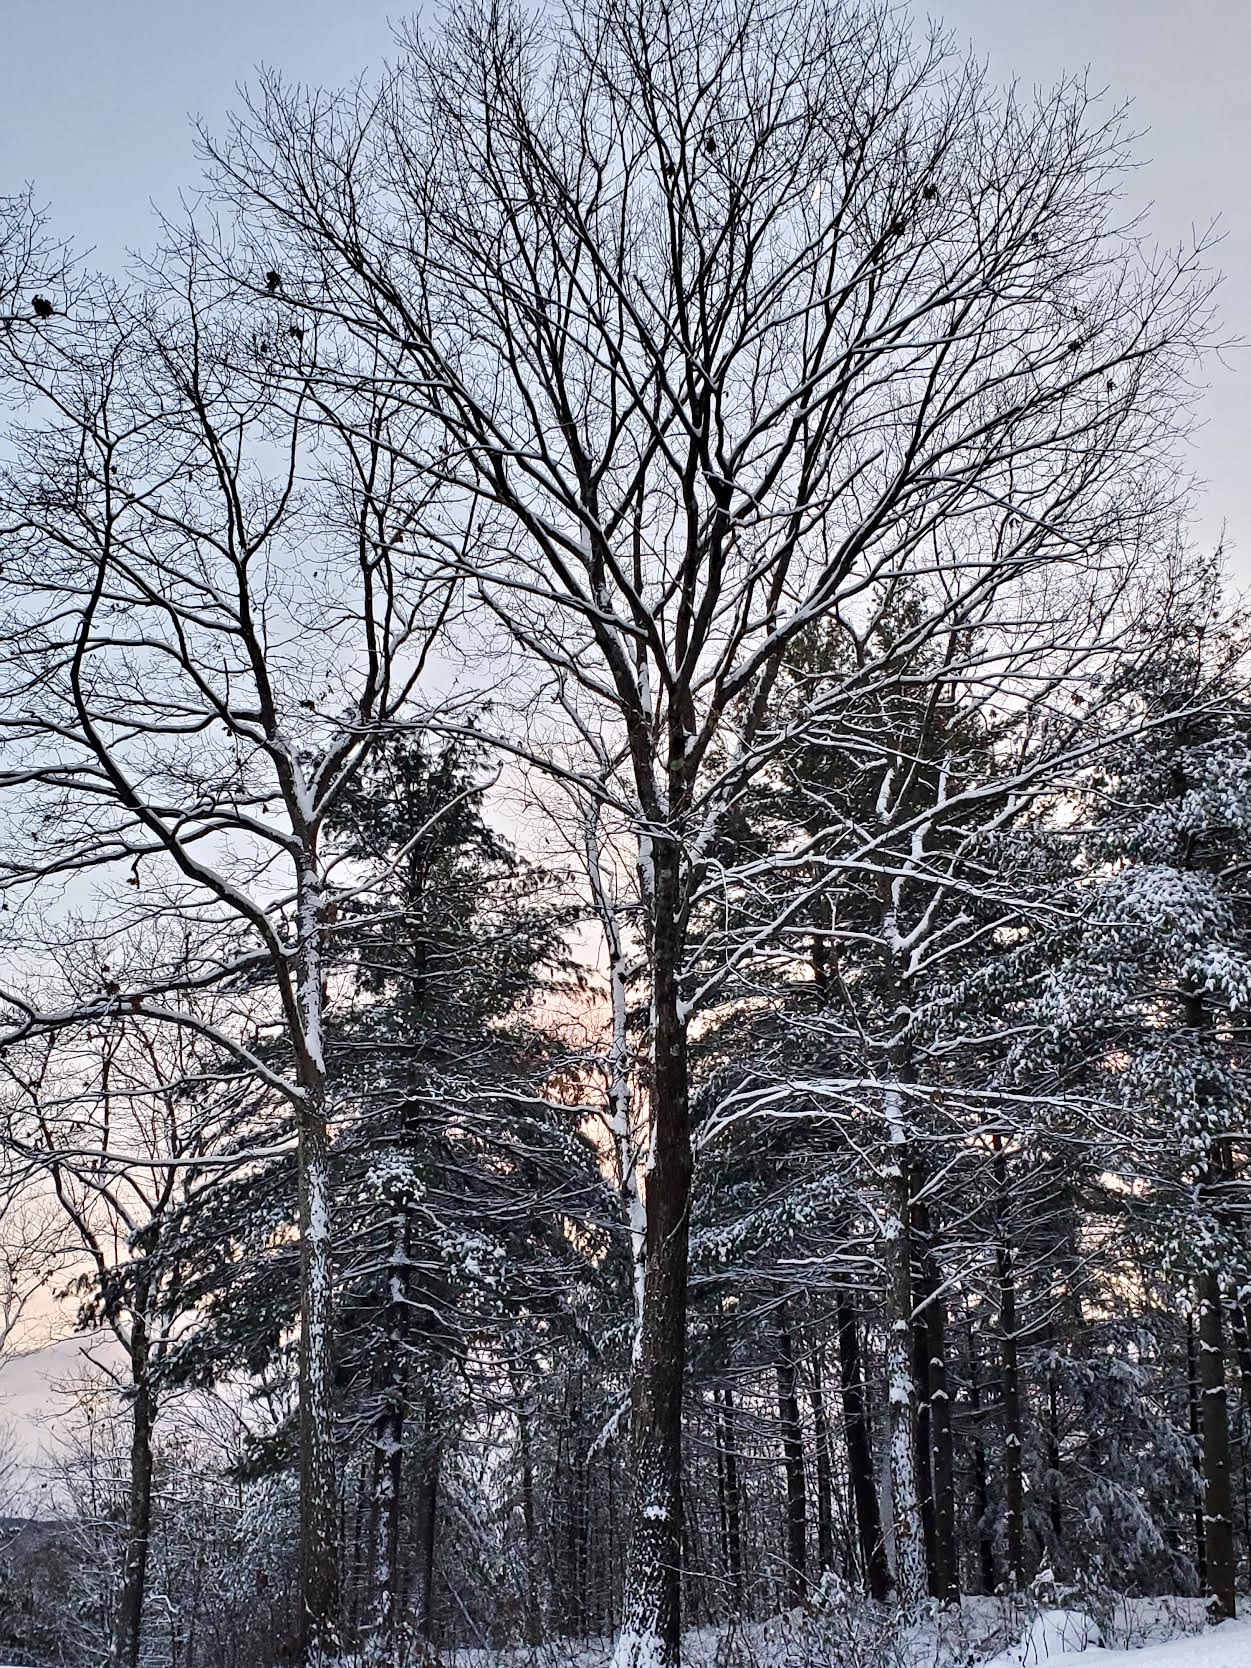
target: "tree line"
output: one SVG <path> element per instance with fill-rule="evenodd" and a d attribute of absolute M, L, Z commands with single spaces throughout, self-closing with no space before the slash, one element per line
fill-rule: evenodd
<path fill-rule="evenodd" d="M 1214 330 L 1205 248 L 1151 255 L 1121 217 L 1128 130 L 1077 82 L 1026 98 L 874 5 L 594 3 L 561 18 L 470 5 L 402 33 L 381 82 L 331 94 L 268 78 L 224 137 L 205 134 L 206 194 L 125 283 L 87 273 L 22 196 L 0 214 L 0 371 L 12 414 L 0 489 L 4 1169 L 13 1312 L 59 1256 L 112 1388 L 88 1394 L 59 1485 L 66 1539 L 28 1549 L 6 1622 L 18 1649 L 185 1663 L 412 1659 L 428 1648 L 613 1634 L 615 1668 L 679 1662 L 683 1627 L 866 1599 L 914 1615 L 925 1600 L 1071 1585 L 1208 1595 L 1229 1616 L 1248 1537 L 1247 954 L 1247 625 L 1186 537 L 1188 486 L 1177 463 L 1189 385 Z"/>

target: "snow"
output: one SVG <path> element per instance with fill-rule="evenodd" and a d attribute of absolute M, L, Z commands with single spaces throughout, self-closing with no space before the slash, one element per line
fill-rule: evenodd
<path fill-rule="evenodd" d="M 612 1668 L 664 1668 L 671 1661 L 671 1657 L 663 1642 L 656 1634 L 648 1632 L 631 1631 L 622 1632 L 612 1659 Z"/>
<path fill-rule="evenodd" d="M 1246 1668 L 1251 1661 L 1251 1619 L 1243 1619 L 1136 1648 L 1111 1649 L 1100 1646 L 1096 1624 L 1078 1611 L 1045 1612 L 1034 1620 L 1022 1640 L 990 1660 L 985 1668 L 1030 1668 L 1045 1661 L 1047 1668 L 1156 1668 Z"/>
<path fill-rule="evenodd" d="M 1037 1663 L 1057 1661 L 1077 1655 L 1086 1655 L 1099 1646 L 1100 1632 L 1097 1624 L 1083 1612 L 1069 1609 L 1043 1610 L 1027 1627 L 1022 1638 L 990 1660 L 989 1668 L 1031 1668 Z"/>
<path fill-rule="evenodd" d="M 810 1616 L 797 1610 L 760 1623 L 693 1629 L 683 1637 L 683 1668 L 803 1668 L 845 1662 L 857 1668 L 1247 1668 L 1251 1662 L 1251 1614 L 1215 1628 L 1206 1626 L 1203 1601 L 1192 1599 L 1129 1599 L 1120 1601 L 1100 1624 L 1078 1608 L 1045 1608 L 1012 1626 L 1010 1600 L 972 1597 L 956 1609 L 907 1624 L 855 1599 L 825 1615 Z M 649 1668 L 664 1661 L 659 1641 L 633 1633 L 613 1646 L 612 1640 L 553 1640 L 536 1650 L 488 1652 L 473 1648 L 449 1654 L 445 1660 L 456 1668 L 625 1668 Z M 1005 1630 L 1018 1636 L 1004 1647 Z"/>

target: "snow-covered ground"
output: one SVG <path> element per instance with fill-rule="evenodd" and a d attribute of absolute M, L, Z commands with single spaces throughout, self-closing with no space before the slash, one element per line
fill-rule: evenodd
<path fill-rule="evenodd" d="M 1047 1668 L 1161 1668 L 1248 1668 L 1251 1663 L 1251 1620 L 1246 1618 L 1136 1647 L 1117 1649 L 1099 1645 L 1097 1636 L 1057 1624 L 1057 1617 L 1045 1613 L 1031 1626 L 1023 1640 L 992 1658 L 985 1668 L 1030 1668 L 1033 1664 L 1046 1662 Z M 1075 1632 L 1086 1637 L 1074 1638 Z"/>
<path fill-rule="evenodd" d="M 703 1628 L 690 1632 L 683 1643 L 685 1668 L 1251 1668 L 1251 1614 L 1216 1628 L 1208 1626 L 1202 1599 L 1130 1599 L 1099 1607 L 1097 1615 L 1074 1607 L 1013 1608 L 1001 1600 L 972 1598 L 955 1610 L 908 1624 L 859 1604 L 812 1618 L 799 1612 L 735 1629 Z M 608 1668 L 611 1641 L 551 1641 L 536 1649 L 501 1652 L 468 1649 L 439 1659 L 452 1668 Z"/>

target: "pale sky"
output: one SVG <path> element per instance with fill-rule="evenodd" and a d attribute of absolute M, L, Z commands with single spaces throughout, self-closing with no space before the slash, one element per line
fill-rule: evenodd
<path fill-rule="evenodd" d="M 0 193 L 30 180 L 53 208 L 56 230 L 96 249 L 100 264 L 115 266 L 151 236 L 150 202 L 174 209 L 180 188 L 193 188 L 199 173 L 188 116 L 199 114 L 218 127 L 258 62 L 294 78 L 335 85 L 377 66 L 391 48 L 390 21 L 410 8 L 384 0 L 130 0 L 0 0 Z M 1141 207 L 1153 202 L 1148 229 L 1163 242 L 1174 242 L 1220 218 L 1226 235 L 1216 261 L 1227 276 L 1221 303 L 1224 336 L 1251 338 L 1251 253 L 1246 186 L 1251 149 L 1251 5 L 1242 0 L 937 0 L 913 9 L 943 18 L 959 39 L 987 59 L 994 77 L 1047 85 L 1063 72 L 1089 70 L 1092 83 L 1132 102 L 1144 166 L 1133 187 Z M 1196 536 L 1211 544 L 1226 525 L 1240 573 L 1251 581 L 1251 356 L 1244 348 L 1228 354 L 1229 370 L 1213 362 L 1191 468 L 1208 483 L 1198 507 Z"/>

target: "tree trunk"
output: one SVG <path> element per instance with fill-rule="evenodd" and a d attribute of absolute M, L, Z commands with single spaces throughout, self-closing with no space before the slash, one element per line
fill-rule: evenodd
<path fill-rule="evenodd" d="M 912 1335 L 914 1388 L 917 1407 L 916 1436 L 916 1462 L 925 1544 L 927 1578 L 931 1595 L 947 1603 L 959 1595 L 955 1558 L 954 1501 L 954 1461 L 945 1358 L 946 1310 L 941 1291 L 941 1276 L 934 1256 L 932 1219 L 926 1202 L 917 1198 L 923 1176 L 914 1166 L 911 1182 L 911 1225 L 915 1279 Z"/>
<path fill-rule="evenodd" d="M 634 1100 L 631 1077 L 632 1055 L 628 1027 L 627 960 L 614 910 L 603 880 L 593 836 L 588 838 L 586 863 L 608 950 L 612 1032 L 608 1064 L 609 1123 L 617 1156 L 617 1176 L 628 1243 L 633 1314 L 631 1359 L 635 1362 L 641 1349 L 643 1308 L 646 1273 L 646 1205 L 640 1155 L 635 1141 Z"/>
<path fill-rule="evenodd" d="M 777 1329 L 778 1354 L 776 1368 L 780 1430 L 786 1488 L 786 1532 L 787 1564 L 785 1586 L 788 1607 L 795 1607 L 803 1604 L 807 1587 L 806 1546 L 807 1512 L 803 1442 L 793 1345 L 784 1303 L 778 1312 Z"/>
<path fill-rule="evenodd" d="M 1063 1546 L 1063 1517 L 1060 1484 L 1060 1457 L 1057 1391 L 1054 1370 L 1048 1373 L 1048 1419 L 1047 1442 L 1048 1484 L 1049 1499 L 1048 1504 L 1049 1522 L 1054 1543 L 1058 1547 Z"/>
<path fill-rule="evenodd" d="M 813 1356 L 813 1383 L 809 1394 L 813 1417 L 813 1443 L 815 1455 L 819 1570 L 823 1576 L 835 1569 L 833 1491 L 828 1422 L 824 1397 L 824 1379 L 822 1355 L 820 1349 Z"/>
<path fill-rule="evenodd" d="M 977 1516 L 976 1530 L 981 1591 L 988 1595 L 995 1591 L 994 1551 L 992 1538 L 988 1527 L 989 1493 L 978 1361 L 972 1323 L 968 1325 L 969 1397 L 974 1433 L 973 1451 L 974 1465 L 974 1503 Z"/>
<path fill-rule="evenodd" d="M 1193 1440 L 1200 1473 L 1203 1465 L 1202 1420 L 1202 1395 L 1194 1319 L 1193 1314 L 1188 1312 L 1186 1324 L 1189 1429 Z M 1196 1506 L 1194 1517 L 1197 1580 L 1200 1593 L 1207 1592 L 1206 1533 L 1203 1502 L 1201 1498 Z"/>
<path fill-rule="evenodd" d="M 131 1394 L 131 1432 L 127 1526 L 120 1591 L 114 1622 L 110 1661 L 114 1668 L 137 1668 L 140 1659 L 143 1614 L 151 1525 L 153 1466 L 152 1434 L 157 1410 L 151 1384 L 146 1324 L 141 1313 L 133 1313 L 130 1344 Z"/>
<path fill-rule="evenodd" d="M 926 1249 L 928 1218 L 924 1205 L 912 1203 L 910 1207 L 910 1236 L 912 1317 L 911 1322 L 912 1392 L 914 1411 L 914 1463 L 928 1591 L 933 1596 L 939 1592 L 936 1539 L 930 1393 L 930 1363 L 929 1308 L 932 1292 Z M 915 1195 L 917 1176 L 910 1177 L 909 1198 Z"/>
<path fill-rule="evenodd" d="M 999 1214 L 995 1251 L 999 1301 L 999 1327 L 1003 1389 L 1003 1456 L 1007 1571 L 1010 1588 L 1018 1592 L 1025 1586 L 1024 1539 L 1023 1420 L 1019 1364 L 1018 1324 L 1015 1273 L 1004 1226 L 1007 1200 L 1007 1167 L 998 1133 L 994 1138 L 996 1176 L 999 1192 Z"/>
<path fill-rule="evenodd" d="M 735 1411 L 732 1389 L 727 1385 L 717 1395 L 717 1438 L 719 1491 L 721 1504 L 723 1560 L 732 1589 L 735 1614 L 741 1614 L 743 1602 L 742 1531 Z"/>
<path fill-rule="evenodd" d="M 641 1344 L 632 1376 L 632 1419 L 633 1505 L 621 1628 L 613 1658 L 614 1668 L 674 1668 L 680 1661 L 682 1509 L 682 1404 L 685 1367 L 689 1216 L 692 1169 L 686 1022 L 680 1002 L 680 866 L 676 842 L 659 838 L 653 841 L 654 904 L 651 943 L 654 1032 L 652 1103 L 652 1153 L 646 1188 L 646 1253 Z"/>
<path fill-rule="evenodd" d="M 890 1578 L 885 1551 L 860 1356 L 859 1330 L 856 1312 L 850 1300 L 841 1292 L 837 1299 L 837 1326 L 841 1390 L 846 1448 L 864 1585 L 871 1598 L 883 1603 L 889 1595 Z"/>
<path fill-rule="evenodd" d="M 1207 1271 L 1199 1279 L 1199 1370 L 1202 1404 L 1204 1519 L 1208 1591 L 1211 1595 L 1210 1611 L 1214 1621 L 1233 1619 L 1236 1609 L 1228 1408 L 1226 1392 L 1222 1313 L 1219 1283 L 1215 1274 Z"/>
<path fill-rule="evenodd" d="M 1054 1545 L 1058 1549 L 1063 1547 L 1063 1520 L 1061 1490 L 1061 1459 L 1058 1392 L 1057 1384 L 1055 1342 L 1049 1325 L 1050 1358 L 1047 1375 L 1047 1453 L 1048 1475 L 1048 1514 Z"/>
<path fill-rule="evenodd" d="M 929 1398 L 929 1355 L 928 1316 L 925 1312 L 914 1316 L 912 1328 L 912 1382 L 914 1451 L 913 1462 L 921 1530 L 921 1545 L 925 1568 L 927 1589 L 933 1597 L 938 1591 L 932 1461 L 931 1412 Z"/>
<path fill-rule="evenodd" d="M 575 1635 L 581 1639 L 588 1636 L 588 1571 L 587 1468 L 586 1441 L 583 1429 L 583 1386 L 581 1372 L 570 1374 L 568 1403 L 570 1432 L 569 1561 L 571 1584 L 571 1618 Z"/>
<path fill-rule="evenodd" d="M 924 1600 L 927 1585 L 921 1527 L 921 1511 L 916 1477 L 911 1358 L 912 1298 L 908 1159 L 898 1089 L 887 1089 L 886 1118 L 891 1154 L 886 1168 L 887 1208 L 884 1249 L 888 1284 L 888 1318 L 886 1352 L 891 1492 L 895 1558 L 894 1578 L 897 1599 L 908 1610 Z"/>
<path fill-rule="evenodd" d="M 539 1594 L 537 1576 L 537 1541 L 532 1447 L 528 1398 L 520 1390 L 515 1372 L 513 1373 L 514 1401 L 517 1410 L 519 1451 L 521 1462 L 521 1495 L 523 1526 L 525 1539 L 525 1572 L 524 1611 L 526 1643 L 533 1648 L 540 1644 L 540 1629 Z"/>
<path fill-rule="evenodd" d="M 683 1520 L 684 1626 L 689 1629 L 698 1628 L 714 1619 L 710 1587 L 705 1573 L 712 1567 L 707 1555 L 700 1515 L 701 1494 L 689 1477 L 684 1486 L 684 1507 Z"/>
<path fill-rule="evenodd" d="M 354 1504 L 352 1516 L 351 1559 L 344 1566 L 346 1583 L 345 1624 L 352 1639 L 359 1645 L 367 1638 L 371 1615 L 372 1593 L 372 1561 L 375 1538 L 374 1506 L 377 1489 L 377 1452 L 372 1442 L 355 1463 L 353 1480 Z"/>
<path fill-rule="evenodd" d="M 297 880 L 297 914 L 300 932 L 296 985 L 298 1020 L 293 1030 L 302 1093 L 297 1112 L 300 1251 L 299 1426 L 299 1590 L 298 1643 L 300 1659 L 311 1668 L 337 1655 L 340 1643 L 340 1557 L 334 1452 L 334 1349 L 332 1207 L 333 1195 L 324 1052 L 324 996 L 321 954 L 324 923 L 324 892 L 317 859 L 315 828 L 303 827 L 304 852 Z"/>
<path fill-rule="evenodd" d="M 339 1608 L 337 1524 L 333 1437 L 334 1406 L 332 1361 L 333 1287 L 331 1232 L 331 1185 L 329 1143 L 322 1097 L 310 1096 L 301 1110 L 299 1152 L 299 1202 L 301 1241 L 301 1324 L 299 1350 L 300 1547 L 300 1651 L 303 1662 L 313 1665 L 336 1655 Z"/>
<path fill-rule="evenodd" d="M 409 1251 L 407 1212 L 398 1207 L 391 1219 L 391 1242 L 388 1264 L 388 1294 L 383 1328 L 385 1359 L 382 1366 L 381 1400 L 374 1433 L 373 1497 L 371 1503 L 371 1586 L 370 1647 L 385 1661 L 395 1661 L 400 1655 L 401 1588 L 398 1573 L 407 1387 L 406 1346 Z"/>
<path fill-rule="evenodd" d="M 437 1427 L 433 1385 L 427 1380 L 424 1395 L 424 1428 L 418 1460 L 418 1483 L 416 1491 L 414 1533 L 417 1594 L 414 1609 L 416 1630 L 428 1647 L 435 1643 L 435 1581 L 438 1516 L 439 1475 L 442 1453 L 442 1436 Z"/>
<path fill-rule="evenodd" d="M 928 1385 L 932 1457 L 934 1546 L 933 1553 L 934 1596 L 944 1603 L 958 1602 L 960 1589 L 955 1530 L 955 1465 L 951 1410 L 946 1361 L 946 1306 L 938 1271 L 932 1268 L 929 1283 L 932 1293 L 926 1310 L 928 1347 Z"/>

